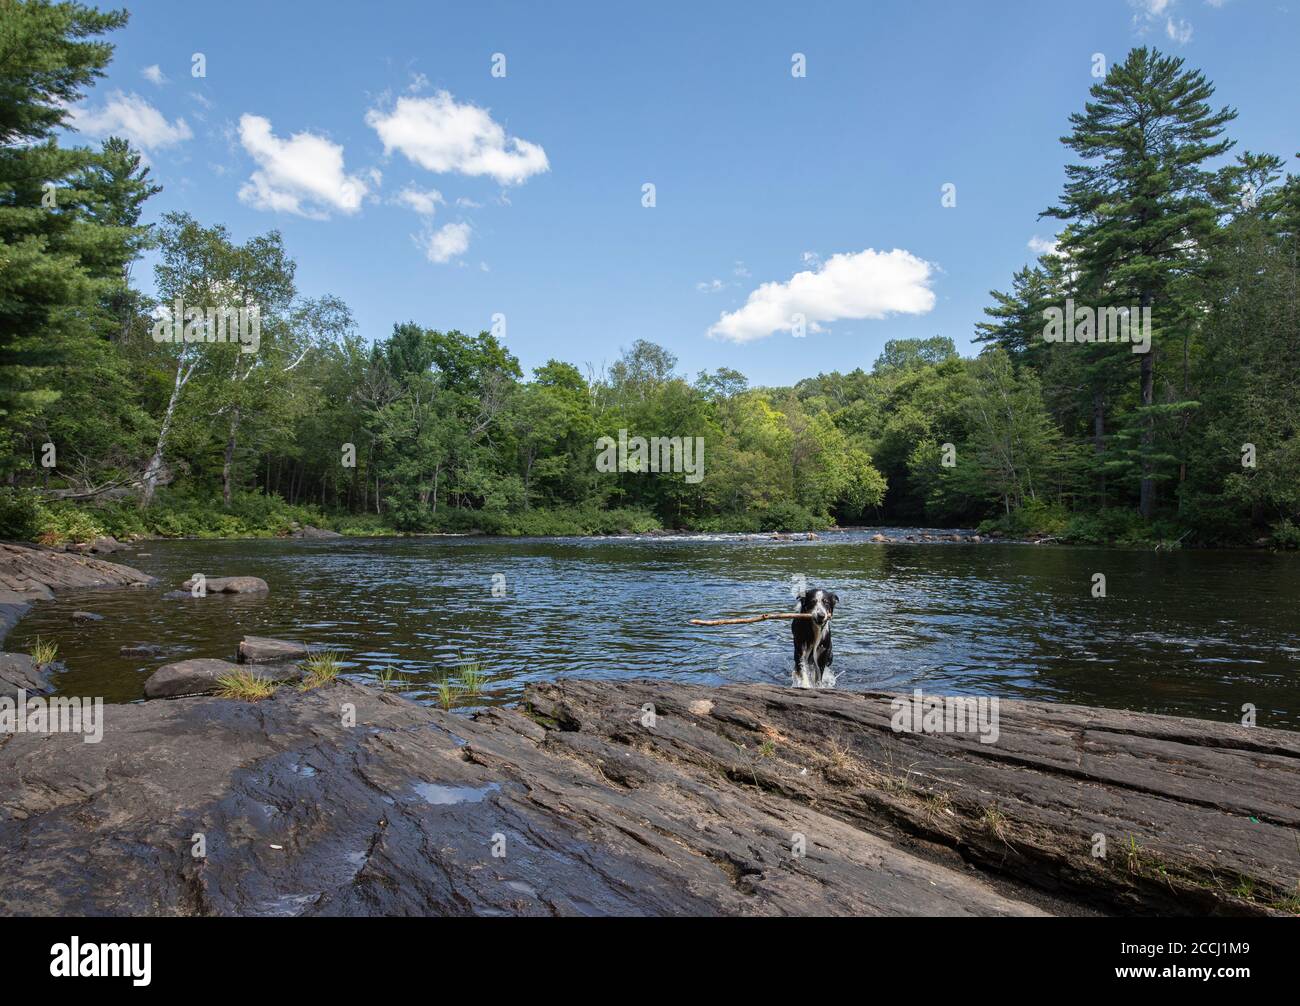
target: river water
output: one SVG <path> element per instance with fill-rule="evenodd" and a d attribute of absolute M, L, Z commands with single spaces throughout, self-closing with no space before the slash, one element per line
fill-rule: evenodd
<path fill-rule="evenodd" d="M 468 662 L 480 663 L 489 679 L 479 703 L 516 699 L 525 683 L 571 675 L 612 679 L 653 676 L 704 684 L 751 682 L 789 684 L 792 660 L 789 626 L 782 622 L 714 628 L 689 627 L 686 619 L 789 609 L 798 579 L 840 595 L 833 624 L 836 688 L 929 691 L 1042 699 L 1237 721 L 1246 702 L 1256 706 L 1258 725 L 1300 729 L 1300 559 L 1261 552 L 1108 550 L 1011 543 L 871 543 L 872 530 L 824 534 L 814 542 L 733 536 L 578 539 L 421 538 L 146 542 L 112 557 L 161 578 L 161 588 L 70 594 L 36 606 L 11 634 L 5 648 L 26 651 L 37 634 L 59 643 L 58 691 L 120 702 L 140 699 L 145 676 L 163 662 L 197 656 L 232 657 L 243 633 L 329 645 L 345 658 L 345 673 L 432 702 L 438 682 Z M 161 596 L 193 574 L 260 576 L 271 585 L 268 595 L 172 600 Z M 136 642 L 163 643 L 168 651 L 157 658 L 122 658 L 119 647 Z M 73 623 L 77 608 L 105 616 L 99 623 Z M 1106 597 L 1093 597 L 1093 574 L 1105 574 Z"/>

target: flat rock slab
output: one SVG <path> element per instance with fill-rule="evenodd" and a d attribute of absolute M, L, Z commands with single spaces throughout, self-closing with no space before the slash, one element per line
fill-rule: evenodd
<path fill-rule="evenodd" d="M 107 707 L 103 742 L 85 745 L 79 737 L 16 735 L 0 748 L 0 848 L 19 848 L 0 887 L 0 914 L 424 915 L 1041 914 L 1039 907 L 1001 892 L 958 862 L 938 864 L 817 810 L 729 781 L 712 769 L 649 763 L 624 743 L 608 761 L 560 730 L 543 726 L 518 709 L 492 711 L 474 720 L 416 705 L 392 694 L 341 682 L 304 694 L 293 688 L 258 704 L 206 698 Z M 191 856 L 193 834 L 206 836 L 206 858 Z M 805 856 L 791 851 L 800 834 L 807 836 Z"/>
<path fill-rule="evenodd" d="M 0 543 L 0 588 L 22 593 L 56 592 L 62 589 L 74 589 L 129 586 L 147 586 L 157 582 L 154 578 L 130 567 L 83 555 L 9 543 Z"/>
<path fill-rule="evenodd" d="M 272 638 L 246 635 L 239 645 L 237 658 L 240 663 L 258 664 L 275 663 L 300 660 L 308 656 L 311 650 L 307 645 L 290 641 Z"/>
<path fill-rule="evenodd" d="M 237 594 L 269 592 L 269 587 L 265 580 L 257 577 L 245 576 L 233 577 L 207 577 L 204 584 L 206 595 L 223 594 Z M 183 591 L 190 592 L 195 582 L 192 577 L 181 585 Z"/>
<path fill-rule="evenodd" d="M 220 689 L 219 680 L 246 670 L 238 665 L 224 660 L 212 658 L 193 658 L 163 665 L 153 672 L 145 682 L 144 689 L 145 697 L 151 699 L 210 694 Z M 271 681 L 282 682 L 299 679 L 302 673 L 292 665 L 280 666 L 268 665 L 258 667 L 254 672 L 257 676 Z"/>
<path fill-rule="evenodd" d="M 1295 887 L 1300 734 L 1041 703 L 1002 702 L 998 743 L 982 745 L 977 736 L 897 733 L 891 729 L 891 696 L 791 690 L 767 686 L 694 687 L 659 681 L 589 682 L 570 679 L 527 688 L 525 704 L 466 718 L 344 681 L 305 693 L 288 688 L 257 704 L 210 698 L 109 706 L 100 745 L 72 735 L 14 735 L 0 745 L 0 849 L 23 849 L 7 862 L 0 914 L 426 915 L 1027 915 L 1058 912 L 1277 914 L 1289 910 L 1280 893 Z M 1093 834 L 1110 835 L 1108 858 L 1093 857 Z M 190 855 L 195 832 L 206 835 L 206 859 Z"/>

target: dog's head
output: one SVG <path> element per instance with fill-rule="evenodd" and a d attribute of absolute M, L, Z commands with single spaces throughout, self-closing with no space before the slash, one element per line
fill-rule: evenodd
<path fill-rule="evenodd" d="M 799 596 L 798 608 L 799 612 L 812 615 L 813 622 L 819 627 L 824 625 L 831 619 L 838 597 L 834 593 L 818 589 L 809 589 Z"/>

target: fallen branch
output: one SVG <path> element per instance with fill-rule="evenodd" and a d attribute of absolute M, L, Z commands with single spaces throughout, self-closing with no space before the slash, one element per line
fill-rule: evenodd
<path fill-rule="evenodd" d="M 716 619 L 691 619 L 690 624 L 694 625 L 709 626 L 756 623 L 767 620 L 782 619 L 812 619 L 812 615 L 808 613 L 787 612 L 776 612 L 744 617 Z"/>

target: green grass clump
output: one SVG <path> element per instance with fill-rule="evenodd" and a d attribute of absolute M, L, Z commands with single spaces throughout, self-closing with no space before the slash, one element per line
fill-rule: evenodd
<path fill-rule="evenodd" d="M 444 678 L 436 685 L 436 691 L 439 703 L 444 710 L 450 710 L 456 703 L 460 688 L 456 685 L 448 678 Z"/>
<path fill-rule="evenodd" d="M 458 669 L 458 675 L 461 683 L 467 693 L 473 696 L 478 696 L 481 692 L 484 685 L 488 679 L 484 664 L 478 661 L 472 661 L 461 665 Z"/>
<path fill-rule="evenodd" d="M 304 691 L 330 684 L 337 678 L 341 670 L 341 664 L 338 654 L 328 649 L 310 654 L 302 663 L 304 677 L 299 686 Z"/>
<path fill-rule="evenodd" d="M 237 699 L 248 701 L 258 701 L 273 696 L 276 690 L 275 683 L 248 670 L 243 669 L 217 679 L 218 688 L 217 697 Z"/>
<path fill-rule="evenodd" d="M 52 664 L 57 654 L 58 648 L 57 643 L 43 640 L 39 635 L 33 641 L 30 655 L 36 668 L 40 669 Z"/>

